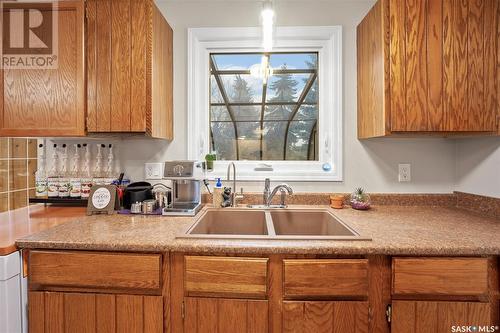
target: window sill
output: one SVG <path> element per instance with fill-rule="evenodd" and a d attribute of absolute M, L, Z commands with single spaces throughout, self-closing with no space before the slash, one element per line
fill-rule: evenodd
<path fill-rule="evenodd" d="M 321 162 L 314 161 L 306 162 L 298 162 L 294 163 L 289 161 L 285 162 L 281 161 L 274 161 L 270 163 L 269 161 L 235 161 L 237 181 L 264 181 L 265 178 L 269 178 L 273 181 L 296 182 L 319 181 L 341 182 L 342 178 L 334 168 L 329 171 L 323 171 Z M 227 171 L 230 161 L 218 161 L 214 163 L 214 170 L 206 172 L 206 177 L 213 181 L 218 178 L 227 179 Z M 272 164 L 274 171 L 254 171 L 255 167 L 261 163 Z M 232 170 L 231 175 L 232 178 Z"/>

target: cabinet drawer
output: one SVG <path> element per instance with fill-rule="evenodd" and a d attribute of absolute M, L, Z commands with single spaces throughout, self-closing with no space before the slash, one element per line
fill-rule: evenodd
<path fill-rule="evenodd" d="M 185 256 L 185 291 L 187 296 L 240 297 L 265 298 L 267 294 L 267 258 L 216 257 L 198 256 Z"/>
<path fill-rule="evenodd" d="M 308 260 L 294 259 L 284 260 L 284 296 L 287 298 L 320 297 L 330 297 L 334 296 L 347 297 L 366 297 L 368 293 L 368 261 L 365 259 L 314 259 Z"/>
<path fill-rule="evenodd" d="M 467 296 L 481 295 L 486 294 L 488 287 L 488 261 L 484 258 L 393 258 L 393 280 L 392 293 L 395 295 L 444 295 Z"/>
<path fill-rule="evenodd" d="M 29 262 L 29 280 L 31 289 L 43 289 L 47 287 L 64 287 L 94 289 L 128 289 L 144 291 L 160 290 L 161 284 L 161 254 L 135 254 L 68 251 L 30 251 Z"/>

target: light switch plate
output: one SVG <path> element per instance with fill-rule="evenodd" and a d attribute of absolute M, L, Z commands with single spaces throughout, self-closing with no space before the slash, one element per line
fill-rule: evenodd
<path fill-rule="evenodd" d="M 145 163 L 145 179 L 158 180 L 163 178 L 163 163 Z"/>
<path fill-rule="evenodd" d="M 398 174 L 398 178 L 399 182 L 410 182 L 411 180 L 411 164 L 406 163 L 404 164 L 398 164 L 398 170 L 399 170 Z"/>

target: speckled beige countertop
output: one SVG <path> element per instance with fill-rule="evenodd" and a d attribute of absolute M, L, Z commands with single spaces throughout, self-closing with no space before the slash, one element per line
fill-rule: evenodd
<path fill-rule="evenodd" d="M 292 254 L 335 254 L 346 255 L 369 254 L 406 255 L 500 255 L 500 218 L 487 218 L 462 210 L 450 207 L 378 206 L 368 211 L 357 211 L 349 208 L 331 211 L 363 236 L 372 238 L 372 241 L 300 240 L 241 240 L 219 239 L 176 239 L 194 223 L 196 218 L 188 217 L 135 216 L 125 215 L 106 215 L 84 216 L 44 231 L 19 239 L 17 245 L 23 248 L 69 249 L 82 250 L 139 251 L 149 252 L 164 251 L 211 253 L 269 254 L 273 253 Z"/>

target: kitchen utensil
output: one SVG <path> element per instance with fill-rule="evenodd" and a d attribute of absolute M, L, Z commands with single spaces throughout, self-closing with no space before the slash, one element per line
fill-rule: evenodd
<path fill-rule="evenodd" d="M 125 209 L 130 209 L 132 203 L 138 202 L 142 202 L 149 199 L 153 199 L 152 186 L 149 182 L 135 182 L 128 185 L 125 189 L 123 199 L 123 205 Z"/>
<path fill-rule="evenodd" d="M 153 194 L 156 201 L 157 208 L 158 207 L 162 207 L 160 208 L 168 207 L 171 201 L 171 188 L 161 183 L 160 183 L 153 185 Z"/>
<path fill-rule="evenodd" d="M 154 199 L 149 199 L 142 202 L 142 213 L 145 214 L 153 214 L 156 208 L 156 200 Z"/>
<path fill-rule="evenodd" d="M 136 202 L 132 204 L 130 210 L 131 213 L 138 214 L 142 213 L 142 204 L 140 202 Z"/>

